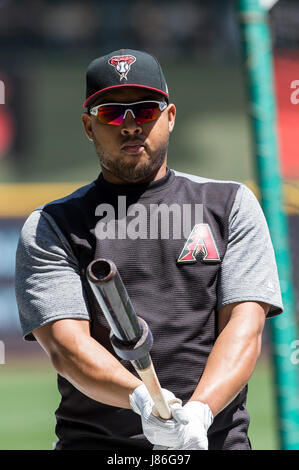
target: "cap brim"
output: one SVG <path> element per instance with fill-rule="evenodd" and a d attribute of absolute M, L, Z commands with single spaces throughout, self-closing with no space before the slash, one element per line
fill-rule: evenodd
<path fill-rule="evenodd" d="M 102 95 L 105 94 L 114 89 L 123 88 L 123 87 L 130 88 L 141 88 L 156 92 L 163 95 L 167 100 L 168 103 L 168 100 L 169 96 L 166 92 L 156 88 L 141 85 L 133 84 L 124 84 L 120 85 L 117 85 L 105 88 L 95 93 L 90 96 L 84 101 L 83 106 L 85 108 L 89 107 L 92 104 Z"/>

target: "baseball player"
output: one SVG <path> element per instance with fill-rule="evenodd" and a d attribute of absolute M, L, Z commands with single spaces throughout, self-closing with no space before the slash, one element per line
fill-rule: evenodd
<path fill-rule="evenodd" d="M 247 385 L 260 353 L 262 334 L 266 318 L 280 314 L 283 308 L 274 254 L 265 218 L 256 198 L 246 186 L 238 182 L 214 180 L 175 171 L 166 164 L 169 138 L 174 128 L 176 114 L 161 67 L 154 57 L 142 51 L 122 49 L 92 61 L 87 70 L 83 122 L 84 130 L 99 159 L 101 171 L 94 181 L 64 198 L 51 202 L 33 211 L 24 224 L 18 245 L 16 263 L 16 293 L 21 323 L 25 340 L 37 340 L 48 355 L 58 374 L 58 385 L 61 401 L 56 412 L 57 450 L 88 449 L 150 449 L 158 445 L 173 449 L 199 449 L 247 450 L 251 448 L 248 436 L 249 417 L 246 408 Z M 130 362 L 118 359 L 110 343 L 108 323 L 96 306 L 86 278 L 86 266 L 97 257 L 111 259 L 118 268 L 136 311 L 149 325 L 154 339 L 151 355 L 167 401 L 178 397 L 182 402 L 181 411 L 187 419 L 181 420 L 174 414 L 170 420 L 162 420 L 152 412 L 153 402 Z"/>

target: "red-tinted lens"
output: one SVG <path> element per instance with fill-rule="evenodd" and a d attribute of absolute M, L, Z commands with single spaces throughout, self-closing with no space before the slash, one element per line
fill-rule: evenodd
<path fill-rule="evenodd" d="M 152 121 L 158 118 L 159 113 L 160 111 L 159 104 L 157 103 L 144 103 L 140 104 L 136 104 L 134 107 L 133 111 L 135 115 L 135 119 L 138 124 L 139 124 Z"/>
<path fill-rule="evenodd" d="M 141 103 L 130 105 L 132 106 L 119 104 L 102 106 L 98 108 L 97 118 L 101 123 L 113 125 L 121 125 L 123 122 L 124 116 L 127 110 L 132 110 L 136 120 L 137 124 L 141 124 L 145 122 L 149 122 L 153 120 L 157 119 L 160 109 L 158 103 L 151 102 L 147 103 Z"/>
<path fill-rule="evenodd" d="M 124 107 L 120 105 L 106 105 L 108 106 L 103 106 L 99 108 L 98 109 L 97 119 L 102 123 L 106 124 L 121 125 L 123 121 L 123 117 L 125 112 L 125 107 Z"/>

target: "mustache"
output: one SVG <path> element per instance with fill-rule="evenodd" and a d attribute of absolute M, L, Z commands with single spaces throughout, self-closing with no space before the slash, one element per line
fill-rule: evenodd
<path fill-rule="evenodd" d="M 137 136 L 133 137 L 128 137 L 124 138 L 121 142 L 121 146 L 123 146 L 129 144 L 136 144 L 140 143 L 144 144 L 146 137 L 140 136 Z"/>

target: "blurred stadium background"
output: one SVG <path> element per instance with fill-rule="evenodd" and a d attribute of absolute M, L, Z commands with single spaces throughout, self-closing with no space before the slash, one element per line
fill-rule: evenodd
<path fill-rule="evenodd" d="M 94 57 L 122 47 L 148 50 L 161 60 L 169 86 L 171 99 L 176 104 L 178 112 L 175 131 L 171 139 L 168 165 L 178 170 L 213 178 L 243 181 L 258 194 L 248 123 L 247 97 L 241 60 L 239 29 L 234 0 L 165 0 L 141 2 L 137 0 L 96 1 L 28 0 L 25 5 L 21 1 L 0 0 L 0 79 L 5 85 L 5 104 L 0 106 L 0 350 L 0 449 L 50 449 L 54 439 L 54 414 L 59 398 L 56 389 L 56 376 L 45 354 L 36 343 L 25 343 L 22 339 L 14 293 L 14 263 L 16 246 L 21 227 L 32 209 L 46 202 L 69 193 L 97 176 L 99 168 L 93 149 L 83 134 L 80 118 L 85 89 L 85 69 Z M 274 55 L 274 72 L 277 107 L 277 126 L 285 199 L 285 207 L 288 218 L 297 316 L 299 312 L 299 270 L 298 266 L 299 206 L 299 94 L 296 90 L 299 86 L 299 5 L 297 0 L 280 0 L 269 13 Z M 268 328 L 266 324 L 262 354 L 249 385 L 248 407 L 251 415 L 250 436 L 254 449 L 279 449 L 272 377 L 271 348 Z"/>

